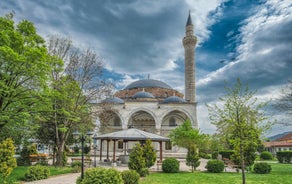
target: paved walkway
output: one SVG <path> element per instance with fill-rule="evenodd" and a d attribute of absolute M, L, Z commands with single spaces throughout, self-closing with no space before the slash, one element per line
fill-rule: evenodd
<path fill-rule="evenodd" d="M 22 184 L 74 184 L 76 183 L 76 179 L 80 176 L 80 173 L 70 173 L 72 174 L 67 174 L 63 175 L 53 176 L 49 178 L 44 180 L 40 180 L 32 182 L 26 182 Z M 180 160 L 180 171 L 191 171 L 191 169 L 188 165 L 187 167 L 184 160 Z M 201 165 L 196 169 L 202 171 L 206 170 L 205 167 L 207 160 L 203 159 L 201 159 Z M 113 167 L 121 171 L 124 170 L 128 170 L 128 167 L 124 167 L 119 166 L 115 167 Z M 157 166 L 155 165 L 149 170 L 152 171 L 157 171 Z M 107 167 L 109 168 L 111 166 L 101 166 L 103 167 Z M 160 168 L 161 170 L 161 165 Z"/>

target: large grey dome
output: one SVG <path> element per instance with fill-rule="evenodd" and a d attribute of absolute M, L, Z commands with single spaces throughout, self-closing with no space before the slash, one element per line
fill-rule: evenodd
<path fill-rule="evenodd" d="M 139 91 L 141 92 L 137 92 L 133 97 L 134 98 L 155 98 L 151 93 L 143 91 Z"/>
<path fill-rule="evenodd" d="M 186 103 L 186 101 L 182 98 L 175 96 L 171 96 L 167 98 L 162 102 L 165 103 Z"/>
<path fill-rule="evenodd" d="M 132 83 L 125 87 L 125 89 L 129 89 L 142 88 L 147 88 L 156 87 L 160 88 L 173 89 L 170 86 L 165 83 L 164 82 L 152 79 L 142 79 L 144 80 L 139 80 Z"/>
<path fill-rule="evenodd" d="M 122 104 L 125 102 L 120 98 L 116 97 L 112 97 L 111 98 L 107 98 L 101 102 L 104 103 L 111 103 L 118 104 Z"/>

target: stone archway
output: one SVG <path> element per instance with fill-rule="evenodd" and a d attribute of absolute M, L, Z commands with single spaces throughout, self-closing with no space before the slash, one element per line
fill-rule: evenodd
<path fill-rule="evenodd" d="M 108 110 L 100 114 L 100 126 L 99 128 L 100 134 L 103 134 L 112 132 L 120 130 L 122 130 L 122 121 L 119 115 L 115 112 L 111 110 Z"/>
<path fill-rule="evenodd" d="M 134 128 L 142 130 L 147 132 L 156 133 L 156 125 L 154 117 L 149 113 L 145 111 L 141 110 L 132 114 L 129 120 L 128 126 L 133 126 Z"/>

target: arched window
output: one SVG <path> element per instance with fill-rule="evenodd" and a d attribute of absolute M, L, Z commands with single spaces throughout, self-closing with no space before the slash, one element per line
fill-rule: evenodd
<path fill-rule="evenodd" d="M 176 122 L 174 117 L 171 117 L 169 120 L 169 126 L 176 126 Z"/>
<path fill-rule="evenodd" d="M 114 126 L 120 126 L 120 118 L 119 117 L 115 117 L 114 120 Z"/>

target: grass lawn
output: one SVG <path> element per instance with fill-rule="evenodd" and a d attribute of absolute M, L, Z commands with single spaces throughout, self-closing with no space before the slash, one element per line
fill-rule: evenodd
<path fill-rule="evenodd" d="M 17 167 L 16 167 L 8 178 L 9 181 L 22 181 L 24 180 L 24 176 L 27 170 L 28 166 L 19 166 Z M 50 176 L 58 175 L 63 174 L 71 173 L 72 172 L 72 168 L 70 167 L 57 167 L 49 166 L 50 170 Z"/>
<path fill-rule="evenodd" d="M 145 178 L 141 178 L 140 184 L 216 184 L 220 183 L 225 184 L 241 184 L 242 182 L 241 177 L 241 173 L 230 173 L 226 172 L 220 173 L 196 172 L 192 173 L 184 172 L 179 173 L 170 174 L 164 173 L 152 173 Z M 290 184 L 292 180 L 292 164 L 279 164 L 271 163 L 272 168 L 272 172 L 269 174 L 262 174 L 246 173 L 246 183 L 249 184 Z"/>

